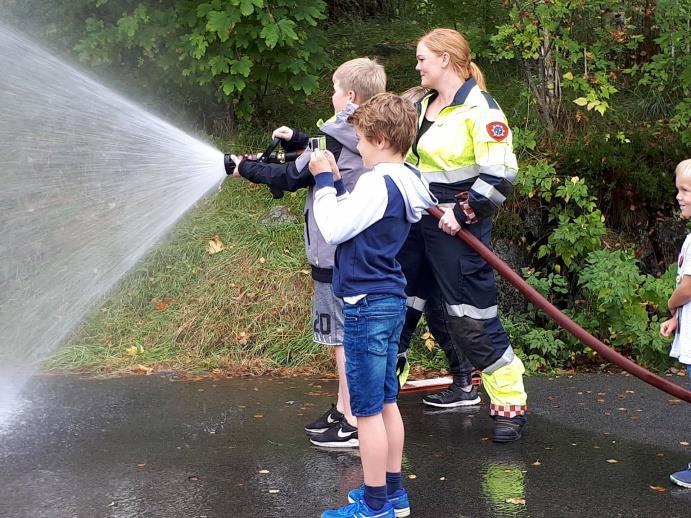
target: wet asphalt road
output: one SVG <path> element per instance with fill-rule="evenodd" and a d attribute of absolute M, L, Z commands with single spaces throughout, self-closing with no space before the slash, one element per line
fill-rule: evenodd
<path fill-rule="evenodd" d="M 9 422 L 0 425 L 0 517 L 318 517 L 323 509 L 344 503 L 347 491 L 362 482 L 358 455 L 354 452 L 321 451 L 310 446 L 301 426 L 327 408 L 336 384 L 332 381 L 249 379 L 177 381 L 168 375 L 92 381 L 75 377 L 41 377 L 33 379 L 24 393 L 25 408 Z M 651 388 L 631 376 L 613 374 L 527 379 L 530 415 L 522 442 L 500 446 L 490 442 L 491 422 L 487 416 L 486 397 L 479 412 L 426 410 L 417 393 L 401 397 L 407 437 L 403 472 L 415 517 L 473 517 L 480 516 L 559 517 L 564 516 L 691 517 L 691 491 L 672 486 L 667 475 L 691 462 L 691 407 Z"/>

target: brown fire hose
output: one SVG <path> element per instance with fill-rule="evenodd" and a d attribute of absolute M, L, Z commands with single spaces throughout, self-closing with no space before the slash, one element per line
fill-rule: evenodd
<path fill-rule="evenodd" d="M 565 329 L 581 342 L 594 350 L 607 361 L 615 364 L 647 383 L 686 402 L 691 403 L 691 391 L 651 372 L 610 348 L 578 325 L 553 305 L 502 260 L 491 251 L 479 240 L 466 229 L 462 228 L 456 236 L 477 252 L 496 270 L 534 304 L 541 309 L 560 326 Z M 431 215 L 438 219 L 442 217 L 443 211 L 437 207 L 427 209 Z"/>

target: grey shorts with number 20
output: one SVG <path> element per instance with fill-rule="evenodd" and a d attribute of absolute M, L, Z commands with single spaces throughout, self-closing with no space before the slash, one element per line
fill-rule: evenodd
<path fill-rule="evenodd" d="M 344 333 L 343 310 L 343 301 L 334 295 L 331 284 L 317 281 L 313 281 L 314 286 L 313 305 L 313 340 L 317 343 L 328 345 L 342 345 Z"/>

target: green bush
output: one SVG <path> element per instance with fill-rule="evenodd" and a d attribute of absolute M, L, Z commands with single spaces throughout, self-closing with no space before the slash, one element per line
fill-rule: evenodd
<path fill-rule="evenodd" d="M 678 136 L 650 128 L 628 130 L 623 134 L 612 135 L 604 134 L 593 135 L 587 140 L 576 140 L 562 145 L 556 157 L 560 173 L 585 179 L 602 207 L 606 207 L 605 212 L 609 225 L 617 229 L 628 229 L 647 220 L 649 216 L 674 201 L 674 187 L 673 172 L 677 163 L 687 157 L 688 149 L 680 141 Z"/>
<path fill-rule="evenodd" d="M 661 337 L 659 333 L 660 315 L 666 313 L 666 302 L 671 294 L 674 284 L 674 272 L 672 268 L 659 278 L 641 274 L 633 254 L 629 251 L 619 251 L 599 250 L 589 255 L 585 266 L 579 276 L 579 283 L 583 288 L 583 293 L 591 302 L 590 310 L 592 331 L 623 352 L 632 354 L 642 364 L 659 369 L 669 363 L 667 356 L 668 340 Z"/>

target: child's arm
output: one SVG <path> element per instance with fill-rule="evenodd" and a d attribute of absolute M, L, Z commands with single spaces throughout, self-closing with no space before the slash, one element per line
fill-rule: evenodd
<path fill-rule="evenodd" d="M 308 187 L 314 184 L 314 180 L 308 166 L 308 162 L 310 158 L 310 153 L 307 149 L 297 160 L 281 164 L 267 163 L 250 160 L 241 160 L 234 157 L 237 174 L 255 183 L 260 183 L 284 191 L 293 192 L 299 189 Z M 288 138 L 292 145 L 297 145 L 296 149 L 300 149 L 307 145 L 308 136 L 304 133 L 285 127 L 279 127 L 272 134 L 278 138 Z M 325 134 L 327 148 L 337 159 L 343 146 L 335 138 Z M 284 149 L 288 151 L 294 148 L 284 143 Z"/>
<path fill-rule="evenodd" d="M 664 337 L 668 337 L 672 335 L 676 331 L 677 325 L 677 316 L 675 315 L 669 319 L 661 323 L 660 328 L 660 334 Z"/>
<path fill-rule="evenodd" d="M 286 152 L 297 151 L 295 150 L 305 149 L 307 146 L 309 136 L 305 133 L 298 130 L 290 128 L 286 126 L 281 126 L 272 132 L 272 138 L 278 138 L 283 140 L 282 146 Z"/>
<path fill-rule="evenodd" d="M 255 183 L 261 183 L 285 191 L 292 192 L 309 186 L 314 182 L 306 166 L 302 171 L 298 169 L 296 162 L 290 162 L 279 164 L 259 162 L 252 160 L 243 160 L 238 163 L 237 170 L 241 176 Z"/>
<path fill-rule="evenodd" d="M 315 151 L 312 155 L 309 166 L 310 172 L 314 175 L 316 186 L 314 201 L 314 214 L 318 227 L 328 244 L 339 244 L 347 241 L 384 217 L 388 202 L 388 195 L 385 183 L 381 177 L 365 174 L 361 176 L 352 192 L 345 198 L 341 197 L 347 192 L 340 178 L 335 179 L 338 169 L 334 171 L 335 161 L 327 159 L 326 154 L 320 151 Z"/>
<path fill-rule="evenodd" d="M 668 308 L 673 315 L 675 314 L 677 308 L 688 303 L 691 299 L 691 275 L 683 275 L 682 280 L 673 292 L 668 302 Z"/>

